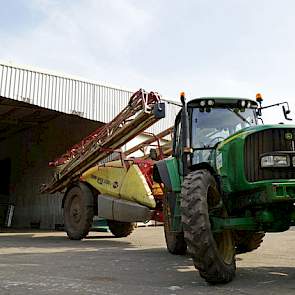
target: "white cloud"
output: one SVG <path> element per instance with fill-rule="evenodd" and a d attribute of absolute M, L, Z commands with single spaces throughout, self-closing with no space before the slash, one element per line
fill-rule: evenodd
<path fill-rule="evenodd" d="M 20 37 L 12 36 L 4 41 L 8 45 L 0 50 L 2 58 L 14 61 L 21 63 L 37 65 L 82 75 L 90 75 L 93 79 L 94 73 L 98 74 L 97 80 L 103 79 L 104 74 L 110 68 L 117 68 L 125 64 L 124 60 L 129 53 L 136 44 L 147 37 L 152 26 L 152 17 L 146 12 L 137 8 L 133 5 L 121 0 L 115 2 L 111 1 L 99 1 L 89 0 L 85 6 L 85 1 L 66 3 L 68 2 L 46 1 L 37 0 L 30 3 L 35 10 L 42 13 L 44 18 L 39 25 Z"/>
<path fill-rule="evenodd" d="M 262 92 L 267 104 L 287 99 L 295 113 L 295 105 L 292 100 L 295 90 L 293 81 L 295 74 L 295 41 L 293 37 L 293 30 L 295 23 L 293 16 L 294 5 L 292 1 L 263 1 L 223 0 L 218 3 L 205 1 L 188 1 L 184 3 L 172 0 L 168 1 L 101 0 L 73 1 L 33 0 L 25 2 L 30 6 L 32 14 L 43 15 L 35 27 L 23 30 L 20 22 L 18 33 L 9 33 L 9 28 L 0 28 L 0 58 L 20 63 L 33 65 L 84 77 L 90 79 L 117 85 L 133 90 L 141 87 L 158 91 L 168 98 L 177 98 L 179 91 L 185 90 L 188 97 L 211 96 L 234 96 L 254 98 L 256 92 Z M 281 113 L 276 110 L 269 113 L 267 120 L 281 121 Z"/>

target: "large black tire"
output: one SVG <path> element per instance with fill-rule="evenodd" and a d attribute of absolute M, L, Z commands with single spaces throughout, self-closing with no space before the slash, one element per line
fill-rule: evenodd
<path fill-rule="evenodd" d="M 208 170 L 198 170 L 190 173 L 185 177 L 181 193 L 182 197 L 181 207 L 182 211 L 182 220 L 184 231 L 184 236 L 188 247 L 188 251 L 192 257 L 195 266 L 199 271 L 200 275 L 208 282 L 212 284 L 222 283 L 226 283 L 230 281 L 234 278 L 236 268 L 235 257 L 234 240 L 232 232 L 227 230 L 217 234 L 213 234 L 209 217 L 210 211 L 214 210 L 215 216 L 224 217 L 228 216 L 222 203 L 220 194 L 215 179 Z"/>
<path fill-rule="evenodd" d="M 70 188 L 68 192 L 66 193 L 64 203 L 64 217 L 65 229 L 69 238 L 72 240 L 80 240 L 86 237 L 91 227 L 93 221 L 94 211 L 94 199 L 93 194 L 89 188 L 83 183 L 78 183 L 78 184 Z"/>
<path fill-rule="evenodd" d="M 114 236 L 118 238 L 125 237 L 129 236 L 133 231 L 135 227 L 135 223 L 127 222 L 123 222 L 112 220 L 107 220 L 108 226 L 111 232 Z"/>
<path fill-rule="evenodd" d="M 250 252 L 259 248 L 262 242 L 265 235 L 265 233 L 263 232 L 239 231 L 241 232 L 236 232 L 236 254 L 240 254 Z"/>
<path fill-rule="evenodd" d="M 186 243 L 184 239 L 184 233 L 182 232 L 178 233 L 174 232 L 171 230 L 172 226 L 172 212 L 171 212 L 168 200 L 168 195 L 166 191 L 165 193 L 163 202 L 164 224 L 164 229 L 166 244 L 168 251 L 173 254 L 178 255 L 183 255 L 186 253 L 187 247 Z"/>

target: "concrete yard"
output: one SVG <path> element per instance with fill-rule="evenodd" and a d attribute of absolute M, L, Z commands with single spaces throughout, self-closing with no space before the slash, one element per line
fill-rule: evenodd
<path fill-rule="evenodd" d="M 295 294 L 295 231 L 291 230 L 281 234 L 268 234 L 261 248 L 251 253 L 237 256 L 238 271 L 235 280 L 227 285 L 211 286 L 202 280 L 194 269 L 190 258 L 186 256 L 172 256 L 166 251 L 162 227 L 137 228 L 129 238 L 113 238 L 111 234 L 92 232 L 90 236 L 82 241 L 69 241 L 63 232 L 24 231 L 0 233 L 0 294 L 107 294 L 122 295 L 143 294 L 147 295 L 154 294 L 252 294 Z"/>

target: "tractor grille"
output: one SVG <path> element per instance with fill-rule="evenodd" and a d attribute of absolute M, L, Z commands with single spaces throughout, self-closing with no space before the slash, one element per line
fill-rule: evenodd
<path fill-rule="evenodd" d="M 249 182 L 253 182 L 261 180 L 276 179 L 290 179 L 295 178 L 295 168 L 291 167 L 277 168 L 261 168 L 260 163 L 260 156 L 265 153 L 280 151 L 293 151 L 292 147 L 293 141 L 285 139 L 285 133 L 292 133 L 295 139 L 295 128 L 275 128 L 261 131 L 250 135 L 246 138 L 245 145 L 245 172 L 246 178 Z"/>

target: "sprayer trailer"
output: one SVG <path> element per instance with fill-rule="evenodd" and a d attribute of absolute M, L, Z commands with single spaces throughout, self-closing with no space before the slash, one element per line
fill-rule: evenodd
<path fill-rule="evenodd" d="M 110 230 L 116 237 L 123 237 L 128 235 L 132 232 L 135 222 L 145 222 L 153 219 L 162 221 L 161 208 L 161 203 L 158 199 L 162 199 L 163 193 L 160 185 L 153 182 L 152 175 L 154 161 L 147 159 L 125 159 L 128 153 L 121 153 L 120 148 L 159 120 L 165 117 L 165 105 L 158 94 L 153 92 L 148 93 L 141 89 L 132 95 L 127 106 L 110 122 L 98 129 L 71 148 L 63 155 L 49 164 L 56 169 L 52 181 L 41 188 L 41 192 L 48 193 L 62 192 L 64 196 L 62 203 L 65 229 L 70 239 L 79 240 L 86 237 L 92 225 L 94 216 L 107 219 Z M 171 133 L 171 128 L 164 131 L 147 142 L 159 141 L 161 137 Z M 106 162 L 109 156 L 113 158 L 117 151 L 120 156 L 116 161 Z M 163 159 L 163 152 L 158 150 L 159 157 Z M 141 147 L 136 147 L 129 151 L 129 153 Z"/>

